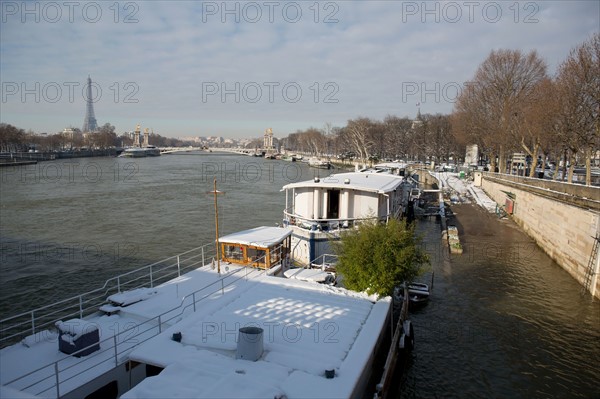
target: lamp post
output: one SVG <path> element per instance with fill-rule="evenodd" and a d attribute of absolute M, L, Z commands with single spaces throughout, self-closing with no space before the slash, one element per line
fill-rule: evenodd
<path fill-rule="evenodd" d="M 219 230 L 218 213 L 218 209 L 217 196 L 224 193 L 217 190 L 217 181 L 215 177 L 214 182 L 214 189 L 215 190 L 208 192 L 214 194 L 215 217 L 216 246 L 217 266 L 218 273 L 220 274 L 220 256 L 219 251 L 220 247 L 219 242 Z"/>

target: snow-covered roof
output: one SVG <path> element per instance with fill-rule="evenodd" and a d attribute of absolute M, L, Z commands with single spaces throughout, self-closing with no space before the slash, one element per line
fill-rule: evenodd
<path fill-rule="evenodd" d="M 166 368 L 158 375 L 146 379 L 121 397 L 122 399 L 179 397 L 216 398 L 300 397 L 304 398 L 349 397 L 353 394 L 384 324 L 390 305 L 389 297 L 374 303 L 365 295 L 330 286 L 276 277 L 263 276 L 249 281 L 243 279 L 226 295 L 219 298 L 134 350 L 129 359 Z M 256 362 L 235 358 L 239 328 L 248 326 L 263 328 L 264 353 Z M 335 369 L 335 377 L 331 379 L 325 377 L 325 369 Z M 181 342 L 173 341 L 172 334 L 181 332 Z"/>
<path fill-rule="evenodd" d="M 368 173 L 356 172 L 334 174 L 323 178 L 288 184 L 283 187 L 284 190 L 294 188 L 310 187 L 311 188 L 340 188 L 374 192 L 381 193 L 387 193 L 395 190 L 403 183 L 403 177 L 389 174 Z"/>
<path fill-rule="evenodd" d="M 292 231 L 290 228 L 272 227 L 262 226 L 251 229 L 230 234 L 219 238 L 220 243 L 231 243 L 243 245 L 250 245 L 265 248 L 270 247 L 283 241 L 287 237 L 291 235 Z"/>

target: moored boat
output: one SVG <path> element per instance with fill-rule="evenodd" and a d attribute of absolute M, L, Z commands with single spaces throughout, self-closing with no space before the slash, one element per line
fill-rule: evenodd
<path fill-rule="evenodd" d="M 126 148 L 119 156 L 119 157 L 132 158 L 140 158 L 148 156 L 144 149 L 137 147 L 129 147 L 131 148 Z"/>
<path fill-rule="evenodd" d="M 133 158 L 152 157 L 159 156 L 161 155 L 160 149 L 154 146 L 150 145 L 146 147 L 130 147 L 123 150 L 119 157 Z"/>
<path fill-rule="evenodd" d="M 318 158 L 314 157 L 310 158 L 308 162 L 309 166 L 316 168 L 325 169 L 330 169 L 332 166 L 330 162 L 326 160 L 322 160 Z"/>
<path fill-rule="evenodd" d="M 416 306 L 425 304 L 429 302 L 430 294 L 430 290 L 428 285 L 423 283 L 417 283 L 413 282 L 408 284 L 407 283 L 408 293 L 408 297 L 410 304 Z M 395 293 L 396 298 L 401 301 L 404 299 L 403 294 L 404 290 L 402 288 L 398 288 Z"/>
<path fill-rule="evenodd" d="M 284 225 L 292 227 L 292 246 L 294 259 L 304 265 L 309 265 L 321 256 L 331 253 L 329 241 L 338 239 L 344 229 L 352 228 L 367 220 L 377 220 L 385 223 L 391 218 L 398 218 L 404 213 L 408 204 L 409 194 L 412 184 L 399 175 L 370 171 L 335 174 L 322 178 L 288 184 L 282 188 L 286 193 L 286 207 L 284 211 Z"/>
<path fill-rule="evenodd" d="M 218 243 L 222 251 L 219 271 L 215 244 L 211 243 L 110 279 L 100 288 L 1 321 L 0 380 L 0 397 L 38 397 L 61 398 L 98 397 L 108 398 L 189 397 L 203 398 L 222 397 L 362 397 L 371 388 L 368 384 L 376 352 L 385 349 L 382 337 L 388 331 L 391 297 L 378 299 L 336 287 L 327 287 L 298 279 L 284 279 L 269 274 L 285 261 L 290 242 L 291 229 L 264 227 L 221 237 Z"/>

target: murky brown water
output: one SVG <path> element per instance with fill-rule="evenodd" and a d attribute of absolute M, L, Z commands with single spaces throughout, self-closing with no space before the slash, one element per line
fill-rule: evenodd
<path fill-rule="evenodd" d="M 408 362 L 402 377 L 400 398 L 439 398 L 444 397 L 467 398 L 600 398 L 600 368 L 600 301 L 580 296 L 580 286 L 511 221 L 498 219 L 472 204 L 452 207 L 458 216 L 448 223 L 458 225 L 465 252 L 461 255 L 448 255 L 435 244 L 440 234 L 439 225 L 432 221 L 419 223 L 419 227 L 433 256 L 434 286 L 431 302 L 424 308 L 411 315 L 416 331 L 416 348 Z"/>

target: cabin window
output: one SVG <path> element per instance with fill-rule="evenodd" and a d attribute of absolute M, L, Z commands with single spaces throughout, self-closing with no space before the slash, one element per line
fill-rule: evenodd
<path fill-rule="evenodd" d="M 243 262 L 244 258 L 243 247 L 239 245 L 229 244 L 223 244 L 223 255 L 224 259 L 234 262 Z"/>
<path fill-rule="evenodd" d="M 283 248 L 282 249 L 282 244 L 281 244 L 277 246 L 277 247 L 270 250 L 270 266 L 271 266 L 277 263 L 281 260 L 281 255 Z"/>
<path fill-rule="evenodd" d="M 266 262 L 266 250 L 264 249 L 248 247 L 247 250 L 247 255 L 248 261 L 254 264 L 254 263 L 258 263 L 260 265 L 264 266 Z"/>
<path fill-rule="evenodd" d="M 326 219 L 338 219 L 339 217 L 340 194 L 340 190 L 328 190 L 327 216 Z"/>
<path fill-rule="evenodd" d="M 86 396 L 85 399 L 112 399 L 112 398 L 116 399 L 118 396 L 118 385 L 117 381 L 111 381 L 111 382 L 98 389 L 92 393 Z"/>

